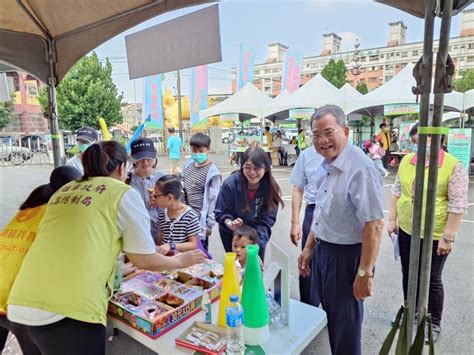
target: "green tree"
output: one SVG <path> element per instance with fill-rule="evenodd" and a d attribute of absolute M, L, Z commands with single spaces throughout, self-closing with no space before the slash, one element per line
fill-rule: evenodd
<path fill-rule="evenodd" d="M 99 117 L 103 117 L 109 126 L 122 122 L 122 118 L 120 113 L 123 94 L 118 95 L 117 88 L 112 79 L 112 66 L 108 59 L 104 65 L 101 64 L 95 52 L 88 56 L 83 58 L 69 71 L 57 88 L 58 119 L 60 128 L 75 130 L 84 126 L 89 126 L 95 128 L 99 128 Z M 47 88 L 45 87 L 40 90 L 40 95 L 39 100 L 43 110 L 45 111 L 47 107 Z"/>
<path fill-rule="evenodd" d="M 334 59 L 330 59 L 323 69 L 321 73 L 323 77 L 334 85 L 338 88 L 340 88 L 347 82 L 346 75 L 347 70 L 344 61 L 341 59 L 336 62 Z"/>
<path fill-rule="evenodd" d="M 368 93 L 368 89 L 367 85 L 363 82 L 359 82 L 356 87 L 356 90 L 360 92 L 361 94 L 365 94 L 364 95 Z"/>
<path fill-rule="evenodd" d="M 465 92 L 469 90 L 474 89 L 474 69 L 469 69 L 465 70 L 461 70 L 459 73 L 460 78 L 454 81 L 454 90 L 458 91 L 459 92 Z"/>
<path fill-rule="evenodd" d="M 6 127 L 11 121 L 11 119 L 13 115 L 14 108 L 13 99 L 12 100 L 4 102 L 0 102 L 0 129 Z"/>

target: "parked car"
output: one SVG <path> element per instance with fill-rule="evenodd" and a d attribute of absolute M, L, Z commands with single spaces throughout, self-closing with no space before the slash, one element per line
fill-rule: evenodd
<path fill-rule="evenodd" d="M 52 149 L 52 144 L 50 136 L 46 135 L 27 135 L 20 138 L 18 143 L 21 147 L 25 147 L 31 149 L 31 151 L 36 152 L 47 152 L 47 151 Z"/>
<path fill-rule="evenodd" d="M 0 159 L 11 163 L 15 165 L 21 165 L 25 161 L 31 159 L 33 155 L 32 153 L 28 148 L 15 146 L 10 144 L 4 144 L 2 140 L 0 143 Z"/>
<path fill-rule="evenodd" d="M 7 135 L 1 135 L 0 138 L 0 143 L 2 143 L 6 145 L 16 145 L 16 140 L 13 136 Z"/>

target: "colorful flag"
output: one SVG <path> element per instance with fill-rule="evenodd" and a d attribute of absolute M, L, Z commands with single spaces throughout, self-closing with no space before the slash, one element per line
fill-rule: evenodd
<path fill-rule="evenodd" d="M 241 43 L 240 46 L 239 73 L 238 71 L 238 89 L 240 89 L 247 83 L 253 81 L 254 65 L 256 51 L 247 44 Z"/>
<path fill-rule="evenodd" d="M 144 78 L 144 93 L 143 97 L 142 120 L 143 123 L 149 115 L 151 119 L 150 125 L 154 128 L 162 129 L 164 125 L 163 122 L 162 92 L 161 84 L 161 75 L 155 75 Z"/>
<path fill-rule="evenodd" d="M 295 91 L 299 88 L 302 63 L 303 57 L 302 53 L 290 51 L 288 51 L 285 60 L 283 69 L 282 86 L 281 92 L 286 89 L 291 93 Z"/>
<path fill-rule="evenodd" d="M 201 66 L 195 67 L 192 68 L 191 77 L 190 102 L 190 121 L 191 127 L 195 126 L 199 120 L 199 111 L 208 108 L 208 68 L 206 64 Z"/>

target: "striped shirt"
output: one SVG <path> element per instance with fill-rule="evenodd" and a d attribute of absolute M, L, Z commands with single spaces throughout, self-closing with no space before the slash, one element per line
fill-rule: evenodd
<path fill-rule="evenodd" d="M 196 213 L 192 208 L 188 207 L 182 214 L 175 219 L 170 219 L 167 213 L 167 209 L 160 209 L 158 213 L 157 226 L 162 235 L 161 244 L 172 242 L 175 243 L 183 243 L 188 241 L 190 236 L 197 235 L 200 231 L 200 227 L 198 215 Z"/>
<path fill-rule="evenodd" d="M 184 186 L 187 198 L 187 202 L 183 193 L 183 202 L 185 203 L 195 210 L 198 215 L 200 215 L 203 206 L 204 192 L 208 174 L 211 164 L 207 164 L 206 166 L 196 167 L 192 162 L 186 169 L 183 173 Z"/>

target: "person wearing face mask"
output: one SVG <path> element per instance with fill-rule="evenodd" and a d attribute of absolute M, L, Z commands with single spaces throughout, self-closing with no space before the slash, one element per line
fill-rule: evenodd
<path fill-rule="evenodd" d="M 14 281 L 8 301 L 7 314 L 13 334 L 26 334 L 29 341 L 18 340 L 24 354 L 106 354 L 106 329 L 108 301 L 112 295 L 117 255 L 123 251 L 134 266 L 140 269 L 156 271 L 184 268 L 205 261 L 204 254 L 199 250 L 186 251 L 172 258 L 157 253 L 155 244 L 150 233 L 150 218 L 138 191 L 124 183 L 128 158 L 125 148 L 116 141 L 106 141 L 91 145 L 83 154 L 84 174 L 80 180 L 71 182 L 60 188 L 50 199 L 35 240 L 24 259 L 20 270 Z"/>
<path fill-rule="evenodd" d="M 83 166 L 82 161 L 83 154 L 90 145 L 98 141 L 98 137 L 96 131 L 90 127 L 83 127 L 78 129 L 76 133 L 76 138 L 77 146 L 81 152 L 76 155 L 67 162 L 66 165 L 75 167 L 77 169 L 84 175 L 84 170 Z"/>
<path fill-rule="evenodd" d="M 438 177 L 436 193 L 435 219 L 433 233 L 428 310 L 432 317 L 433 341 L 437 342 L 441 329 L 441 323 L 444 300 L 444 288 L 442 280 L 442 273 L 447 258 L 453 250 L 456 234 L 460 224 L 462 216 L 467 211 L 468 203 L 468 189 L 469 181 L 467 172 L 461 162 L 453 156 L 440 148 L 438 163 Z M 389 235 L 398 234 L 399 247 L 403 278 L 402 283 L 404 300 L 407 299 L 410 252 L 412 228 L 414 188 L 416 171 L 416 163 L 418 155 L 418 122 L 410 130 L 409 135 L 415 147 L 414 152 L 405 156 L 400 163 L 399 170 L 392 188 L 392 195 L 387 230 Z M 426 154 L 425 189 L 427 188 L 428 172 L 431 144 L 431 137 L 427 136 Z M 424 232 L 424 223 L 422 223 L 420 232 L 421 240 L 420 251 L 421 255 Z M 422 217 L 424 221 L 426 203 L 422 205 Z"/>
<path fill-rule="evenodd" d="M 182 178 L 184 193 L 182 197 L 182 201 L 193 209 L 199 216 L 201 230 L 199 235 L 205 249 L 208 250 L 209 237 L 216 222 L 214 212 L 218 195 L 222 184 L 222 177 L 216 165 L 208 157 L 210 150 L 211 141 L 210 137 L 202 133 L 196 133 L 191 138 L 189 143 L 192 151 L 191 158 L 185 162 Z"/>
<path fill-rule="evenodd" d="M 129 173 L 128 184 L 138 191 L 144 202 L 150 216 L 151 230 L 152 235 L 156 242 L 157 241 L 158 229 L 156 228 L 156 224 L 158 216 L 158 208 L 151 203 L 150 196 L 155 186 L 157 180 L 165 174 L 156 169 L 157 163 L 156 150 L 152 140 L 147 138 L 140 138 L 135 140 L 131 144 L 131 156 L 133 161 L 134 169 Z"/>

